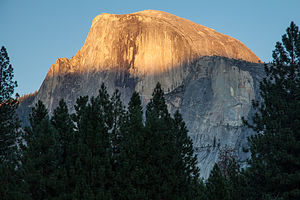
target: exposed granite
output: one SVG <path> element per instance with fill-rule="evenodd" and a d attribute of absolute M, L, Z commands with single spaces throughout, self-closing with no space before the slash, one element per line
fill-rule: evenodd
<path fill-rule="evenodd" d="M 60 99 L 64 98 L 72 112 L 74 110 L 73 106 L 79 96 L 87 95 L 92 96 L 97 94 L 102 82 L 106 84 L 110 94 L 117 88 L 121 91 L 123 102 L 127 104 L 134 90 L 141 94 L 144 106 L 149 100 L 156 84 L 160 82 L 165 92 L 169 110 L 173 113 L 177 108 L 181 112 L 186 123 L 197 153 L 202 176 L 207 178 L 209 173 L 217 158 L 219 150 L 222 146 L 229 145 L 238 150 L 240 159 L 244 159 L 246 155 L 241 151 L 242 147 L 246 142 L 246 138 L 251 132 L 242 126 L 241 117 L 248 116 L 251 111 L 251 100 L 258 98 L 258 83 L 263 75 L 263 65 L 258 63 L 260 59 L 244 45 L 237 40 L 208 28 L 164 12 L 151 10 L 125 15 L 102 14 L 95 18 L 85 44 L 72 59 L 62 58 L 58 59 L 56 64 L 52 65 L 31 106 L 38 100 L 43 100 L 50 112 L 57 106 Z"/>

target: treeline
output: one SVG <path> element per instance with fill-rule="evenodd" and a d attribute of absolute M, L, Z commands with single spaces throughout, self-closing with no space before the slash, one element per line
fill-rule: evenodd
<path fill-rule="evenodd" d="M 8 171 L 2 174 L 1 196 L 7 199 L 179 199 L 197 199 L 201 200 L 220 199 L 240 199 L 246 193 L 240 189 L 246 185 L 238 177 L 240 172 L 239 168 L 232 154 L 224 152 L 221 160 L 215 166 L 208 180 L 204 182 L 199 176 L 199 170 L 197 166 L 197 158 L 193 150 L 193 145 L 181 116 L 178 111 L 172 117 L 167 109 L 163 90 L 158 82 L 144 114 L 139 94 L 134 92 L 126 110 L 120 99 L 120 93 L 116 90 L 111 97 L 103 83 L 98 95 L 89 99 L 87 96 L 78 98 L 75 107 L 75 113 L 70 114 L 63 99 L 50 117 L 44 104 L 40 101 L 35 105 L 30 116 L 30 127 L 25 127 L 21 132 L 16 119 L 14 130 L 18 146 L 11 144 L 6 148 L 10 151 L 12 160 L 8 158 L 4 162 L 10 161 Z"/>
<path fill-rule="evenodd" d="M 249 149 L 251 153 L 247 168 L 241 168 L 232 151 L 225 148 L 207 180 L 199 179 L 199 171 L 191 140 L 181 115 L 177 111 L 173 116 L 168 112 L 161 86 L 157 84 L 144 114 L 139 94 L 134 92 L 126 109 L 120 99 L 120 94 L 117 90 L 110 96 L 103 84 L 96 97 L 81 97 L 77 99 L 74 113 L 70 115 L 66 103 L 62 99 L 51 117 L 42 102 L 37 102 L 30 115 L 30 127 L 21 128 L 15 113 L 18 103 L 12 96 L 16 83 L 13 79 L 13 69 L 10 64 L 6 49 L 2 47 L 0 53 L 1 74 L 0 99 L 0 199 L 163 199 L 234 200 L 245 199 L 254 200 L 258 199 L 271 200 L 300 199 L 300 63 L 300 34 L 297 26 L 292 22 L 286 33 L 282 38 L 282 43 L 278 42 L 273 53 L 274 62 L 265 66 L 266 76 L 260 84 L 261 102 L 253 102 L 253 106 L 257 111 L 250 122 L 242 119 L 247 126 L 258 133 L 249 138 Z"/>
<path fill-rule="evenodd" d="M 196 166 L 197 159 L 193 151 L 193 145 L 181 116 L 177 111 L 173 118 L 168 111 L 160 84 L 154 89 L 153 96 L 147 106 L 144 121 L 143 117 L 143 110 L 139 94 L 134 92 L 126 110 L 120 99 L 120 93 L 117 91 L 110 97 L 103 83 L 97 97 L 87 98 L 87 96 L 78 98 L 75 106 L 75 114 L 70 114 L 65 102 L 61 99 L 51 118 L 41 100 L 35 105 L 30 116 L 30 127 L 25 127 L 18 142 L 19 148 L 14 150 L 16 156 L 15 169 L 7 178 L 13 178 L 12 183 L 8 188 L 2 188 L 2 196 L 19 199 L 195 199 L 199 196 L 198 192 L 199 178 L 199 170 Z"/>

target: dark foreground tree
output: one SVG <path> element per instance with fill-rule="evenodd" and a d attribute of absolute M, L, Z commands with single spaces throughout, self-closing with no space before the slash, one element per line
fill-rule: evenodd
<path fill-rule="evenodd" d="M 143 122 L 143 108 L 141 104 L 141 100 L 139 94 L 136 92 L 134 92 L 129 103 L 128 107 L 128 111 L 124 120 L 124 125 L 122 128 L 122 137 L 120 147 L 120 155 L 118 160 L 120 167 L 119 166 L 118 180 L 116 188 L 118 191 L 117 193 L 120 199 L 130 199 L 134 200 L 141 199 L 148 199 L 147 194 L 148 181 L 148 177 L 146 173 L 146 167 L 144 162 L 147 158 L 145 151 L 145 128 Z"/>
<path fill-rule="evenodd" d="M 75 179 L 75 190 L 73 194 L 73 199 L 111 199 L 112 197 L 113 182 L 112 159 L 112 148 L 110 140 L 109 130 L 112 129 L 113 123 L 112 121 L 113 117 L 111 114 L 112 108 L 110 98 L 103 84 L 97 97 L 92 97 L 89 103 L 88 101 L 88 97 L 81 97 L 77 100 L 77 104 L 75 107 L 76 112 L 73 116 L 73 119 L 76 124 L 76 129 L 75 133 L 76 141 L 76 150 L 77 155 L 74 164 L 73 176 Z"/>
<path fill-rule="evenodd" d="M 197 187 L 199 175 L 199 170 L 196 166 L 196 158 L 194 155 L 191 139 L 187 135 L 187 130 L 183 121 L 179 113 L 175 113 L 175 119 L 170 116 L 164 97 L 164 93 L 159 82 L 154 89 L 152 98 L 147 106 L 145 128 L 145 150 L 144 152 L 147 157 L 144 161 L 148 180 L 149 190 L 148 199 L 195 199 L 198 197 L 195 187 Z"/>
<path fill-rule="evenodd" d="M 50 122 L 48 112 L 43 103 L 40 100 L 32 110 L 32 114 L 30 116 L 30 121 L 31 127 L 27 127 L 23 136 L 24 142 L 21 146 L 22 150 L 21 168 L 20 171 L 22 178 L 22 183 L 23 199 L 52 199 L 58 197 L 61 190 L 59 187 L 62 185 L 58 177 L 60 169 L 59 166 L 59 149 L 56 131 Z"/>
<path fill-rule="evenodd" d="M 12 98 L 13 92 L 14 94 L 14 89 L 17 85 L 16 81 L 12 80 L 14 76 L 12 67 L 5 47 L 2 47 L 0 51 L 0 196 L 4 199 L 14 199 L 13 196 L 15 196 L 17 192 L 17 177 L 16 179 L 17 161 L 18 157 L 17 152 L 17 141 L 19 124 L 16 115 L 16 109 L 18 105 L 17 99 Z"/>
<path fill-rule="evenodd" d="M 10 61 L 5 47 L 2 47 L 0 51 L 0 109 L 0 159 L 1 163 L 8 160 L 10 156 L 14 155 L 16 143 L 16 133 L 17 133 L 16 129 L 18 128 L 15 114 L 17 106 L 17 100 L 12 98 L 14 92 L 14 88 L 18 85 L 13 79 L 14 75 L 13 74 L 13 69 L 10 63 Z"/>
<path fill-rule="evenodd" d="M 248 195 L 247 186 L 247 182 L 243 174 L 243 170 L 241 170 L 239 165 L 236 159 L 235 150 L 228 146 L 226 146 L 220 150 L 218 161 L 211 172 L 206 184 L 206 189 L 207 199 L 211 200 L 216 199 L 214 200 L 223 199 L 234 200 L 247 199 Z"/>
<path fill-rule="evenodd" d="M 174 145 L 174 152 L 171 151 L 170 153 L 173 153 L 174 158 L 173 163 L 173 169 L 175 172 L 176 176 L 174 177 L 177 184 L 178 184 L 176 190 L 178 193 L 178 199 L 183 199 L 181 198 L 190 199 L 200 199 L 203 195 L 203 186 L 202 179 L 199 179 L 199 169 L 197 166 L 197 155 L 194 154 L 193 144 L 191 139 L 188 135 L 188 131 L 186 126 L 179 111 L 176 111 L 174 115 L 173 122 Z"/>
<path fill-rule="evenodd" d="M 74 166 L 74 161 L 77 157 L 76 146 L 77 144 L 74 130 L 75 126 L 72 120 L 70 115 L 66 104 L 64 100 L 60 100 L 59 105 L 54 111 L 51 121 L 52 126 L 55 128 L 56 132 L 58 149 L 57 153 L 58 165 L 57 167 L 59 168 L 57 175 L 58 179 L 57 183 L 58 193 L 60 199 L 72 199 L 72 195 L 74 191 L 74 187 L 76 182 L 73 172 Z"/>
<path fill-rule="evenodd" d="M 212 200 L 219 200 L 223 199 L 226 200 L 230 200 L 230 190 L 229 185 L 225 177 L 225 176 L 222 175 L 222 172 L 217 164 L 215 164 L 214 167 L 210 173 L 210 175 L 206 183 L 206 185 L 207 199 Z"/>
<path fill-rule="evenodd" d="M 250 166 L 247 172 L 252 191 L 253 199 L 300 199 L 300 109 L 300 35 L 298 27 L 292 22 L 282 37 L 282 43 L 277 42 L 275 50 L 273 52 L 273 62 L 269 65 L 265 65 L 266 76 L 260 84 L 260 94 L 262 98 L 262 102 L 254 102 L 253 106 L 257 111 L 253 118 L 253 122 L 245 123 L 251 128 L 259 134 L 250 138 L 249 142 L 252 155 L 249 164 Z"/>
<path fill-rule="evenodd" d="M 220 150 L 219 154 L 219 158 L 217 164 L 220 169 L 222 175 L 225 179 L 225 184 L 228 191 L 228 199 L 233 200 L 247 199 L 249 195 L 248 189 L 247 180 L 244 174 L 244 169 L 241 169 L 239 162 L 237 161 L 236 150 L 235 150 L 229 146 L 226 146 Z"/>
<path fill-rule="evenodd" d="M 148 176 L 148 184 L 150 185 L 149 190 L 148 199 L 165 199 L 169 198 L 172 199 L 177 195 L 173 192 L 175 184 L 172 184 L 172 181 L 175 177 L 174 171 L 171 168 L 172 159 L 173 157 L 168 154 L 174 151 L 172 144 L 171 146 L 172 138 L 172 133 L 171 129 L 172 125 L 172 121 L 165 102 L 163 89 L 162 91 L 161 87 L 159 83 L 155 88 L 151 99 L 147 106 L 145 128 L 146 128 L 145 145 L 144 154 L 145 152 L 146 159 L 144 160 L 146 169 L 147 169 L 146 173 Z"/>

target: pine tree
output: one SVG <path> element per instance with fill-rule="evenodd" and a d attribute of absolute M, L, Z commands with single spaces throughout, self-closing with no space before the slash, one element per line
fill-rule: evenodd
<path fill-rule="evenodd" d="M 77 104 L 75 107 L 76 112 L 73 116 L 73 119 L 77 126 L 75 134 L 77 138 L 77 159 L 75 160 L 74 175 L 76 177 L 75 190 L 73 194 L 73 199 L 111 199 L 112 194 L 111 194 L 113 183 L 112 164 L 112 152 L 109 134 L 109 129 L 113 127 L 111 122 L 112 116 L 108 114 L 112 110 L 105 105 L 111 105 L 111 103 L 105 87 L 99 90 L 99 96 L 91 98 L 90 103 L 88 103 L 88 97 L 81 97 L 77 100 Z"/>
<path fill-rule="evenodd" d="M 147 157 L 145 161 L 146 168 L 150 187 L 149 186 L 148 199 L 173 199 L 174 195 L 175 195 L 173 191 L 174 188 L 171 181 L 174 177 L 174 170 L 170 166 L 171 161 L 173 157 L 169 155 L 171 151 L 174 151 L 174 147 L 172 145 L 172 137 L 171 133 L 172 129 L 172 120 L 168 111 L 167 108 L 164 97 L 164 93 L 162 89 L 160 84 L 158 83 L 155 88 L 151 99 L 147 106 L 146 112 L 145 131 L 146 131 L 144 152 Z"/>
<path fill-rule="evenodd" d="M 198 185 L 199 170 L 196 166 L 197 160 L 193 151 L 192 141 L 187 135 L 187 130 L 183 121 L 179 113 L 175 113 L 175 119 L 170 116 L 164 97 L 164 93 L 159 82 L 154 89 L 153 96 L 147 106 L 145 128 L 145 143 L 144 151 L 147 157 L 144 162 L 147 167 L 146 172 L 149 183 L 151 186 L 148 196 L 151 199 L 196 199 L 199 194 L 197 193 Z"/>
<path fill-rule="evenodd" d="M 66 164 L 68 157 L 68 152 L 70 144 L 74 139 L 74 130 L 75 126 L 72 120 L 70 115 L 66 104 L 64 100 L 63 99 L 59 101 L 59 105 L 54 111 L 53 115 L 51 119 L 51 123 L 56 130 L 57 134 L 58 143 L 60 147 L 62 152 L 60 157 L 62 158 L 61 162 Z"/>
<path fill-rule="evenodd" d="M 23 136 L 24 142 L 21 146 L 23 155 L 21 161 L 21 169 L 20 169 L 23 180 L 23 187 L 24 199 L 45 199 L 58 198 L 60 190 L 58 187 L 62 184 L 59 183 L 58 176 L 58 158 L 58 148 L 55 129 L 53 127 L 50 123 L 48 112 L 43 104 L 40 100 L 33 109 L 30 118 L 31 127 L 27 127 Z"/>
<path fill-rule="evenodd" d="M 249 197 L 249 193 L 250 193 L 248 185 L 247 178 L 245 175 L 245 172 L 243 168 L 242 170 L 238 162 L 237 162 L 234 157 L 228 164 L 227 172 L 227 176 L 222 175 L 225 177 L 228 187 L 230 198 L 232 200 L 248 199 Z"/>
<path fill-rule="evenodd" d="M 117 164 L 116 160 L 117 160 L 118 155 L 120 154 L 120 150 L 121 134 L 121 128 L 123 124 L 125 115 L 125 108 L 121 100 L 121 95 L 119 91 L 120 90 L 115 90 L 111 98 L 111 105 L 113 109 L 111 110 L 112 120 L 112 127 L 110 135 L 112 146 L 113 160 L 114 164 Z"/>
<path fill-rule="evenodd" d="M 71 193 L 72 193 L 72 199 L 77 199 L 75 200 L 84 199 L 86 196 L 85 191 L 90 191 L 91 190 L 90 186 L 86 183 L 86 174 L 87 172 L 85 166 L 85 158 L 88 153 L 88 148 L 84 141 L 85 141 L 85 135 L 83 132 L 83 126 L 85 125 L 83 121 L 85 120 L 87 105 L 89 100 L 88 96 L 83 96 L 85 97 L 80 96 L 76 101 L 76 105 L 74 105 L 75 113 L 71 115 L 71 117 L 75 125 L 74 136 L 74 142 L 71 148 L 73 151 L 74 156 L 73 163 L 71 160 L 70 164 L 70 180 L 69 178 L 70 185 L 72 185 L 74 189 Z"/>
<path fill-rule="evenodd" d="M 17 82 L 12 80 L 14 76 L 13 73 L 13 69 L 10 63 L 10 61 L 5 47 L 3 46 L 0 51 L 0 110 L 0 162 L 2 163 L 9 160 L 11 156 L 15 153 L 16 149 L 16 136 L 18 125 L 15 112 L 17 107 L 17 100 L 12 98 L 14 92 L 14 88 L 17 86 Z"/>
<path fill-rule="evenodd" d="M 177 155 L 174 160 L 174 168 L 176 171 L 176 177 L 174 177 L 177 184 L 177 189 L 180 198 L 191 199 L 195 199 L 200 196 L 202 191 L 198 189 L 201 188 L 201 182 L 199 186 L 199 169 L 197 166 L 197 157 L 194 153 L 193 144 L 191 139 L 188 135 L 188 131 L 180 113 L 177 110 L 174 115 L 174 130 L 173 132 L 175 143 L 174 153 L 173 156 Z"/>
<path fill-rule="evenodd" d="M 110 99 L 110 95 L 109 95 L 106 87 L 104 83 L 102 83 L 100 88 L 98 96 L 96 97 L 96 101 L 99 103 L 101 112 L 102 113 L 105 125 L 105 127 L 109 130 L 111 130 L 113 127 L 113 112 L 112 114 L 114 107 L 113 109 L 113 105 Z"/>
<path fill-rule="evenodd" d="M 247 171 L 248 177 L 251 184 L 254 195 L 253 199 L 271 198 L 296 199 L 300 199 L 300 159 L 299 155 L 300 149 L 300 78 L 300 35 L 298 27 L 292 22 L 287 29 L 287 33 L 282 36 L 282 43 L 277 42 L 273 55 L 273 62 L 269 65 L 265 65 L 266 76 L 260 84 L 260 94 L 262 98 L 263 102 L 254 102 L 253 105 L 257 111 L 253 118 L 253 122 L 245 123 L 258 134 L 250 138 L 249 142 L 252 155 L 249 163 L 250 167 Z"/>
<path fill-rule="evenodd" d="M 111 161 L 112 173 L 113 181 L 112 179 L 113 184 L 111 188 L 113 196 L 112 199 L 120 199 L 122 195 L 120 194 L 125 192 L 120 189 L 120 183 L 124 181 L 121 179 L 125 177 L 122 176 L 120 171 L 122 167 L 120 166 L 122 165 L 120 161 L 121 145 L 123 138 L 122 130 L 125 126 L 125 108 L 122 101 L 120 92 L 116 89 L 110 98 L 110 102 L 103 104 L 106 101 L 101 101 L 103 110 L 106 116 L 112 120 L 111 126 L 109 132 L 109 139 L 111 146 Z M 103 85 L 99 92 L 99 98 L 101 93 L 105 94 L 106 88 L 103 91 Z M 101 95 L 104 97 L 106 95 Z"/>
<path fill-rule="evenodd" d="M 210 200 L 228 200 L 232 199 L 230 197 L 229 187 L 225 177 L 223 176 L 221 171 L 217 164 L 215 164 L 206 183 L 207 198 Z"/>
<path fill-rule="evenodd" d="M 16 198 L 18 188 L 17 184 L 18 180 L 17 176 L 18 154 L 17 144 L 18 132 L 19 124 L 16 115 L 16 109 L 18 105 L 17 100 L 12 98 L 14 92 L 14 88 L 17 86 L 17 82 L 12 80 L 14 76 L 12 67 L 6 49 L 3 45 L 0 51 L 0 196 L 4 199 L 12 199 Z"/>
<path fill-rule="evenodd" d="M 235 150 L 228 146 L 226 146 L 219 151 L 218 161 L 211 172 L 209 179 L 207 183 L 207 197 L 205 198 L 212 199 L 219 199 L 221 195 L 225 195 L 223 199 L 237 200 L 244 199 L 248 199 L 249 195 L 247 180 L 244 171 L 236 160 L 237 156 Z"/>
<path fill-rule="evenodd" d="M 75 182 L 72 169 L 77 156 L 75 147 L 76 143 L 74 131 L 75 126 L 72 120 L 70 115 L 66 104 L 64 100 L 60 100 L 59 105 L 54 111 L 51 121 L 52 126 L 54 127 L 57 133 L 58 152 L 58 175 L 59 183 L 61 183 L 60 187 L 61 191 L 59 193 L 59 197 L 62 199 L 72 199 L 72 193 L 74 192 L 74 188 Z"/>
<path fill-rule="evenodd" d="M 136 92 L 134 92 L 130 100 L 128 107 L 128 111 L 124 120 L 122 131 L 122 137 L 120 145 L 120 155 L 118 159 L 119 165 L 120 165 L 116 190 L 118 190 L 119 197 L 116 199 L 130 199 L 134 200 L 141 199 L 147 199 L 147 192 L 148 182 L 144 161 L 147 157 L 145 150 L 145 133 L 143 121 L 143 108 L 141 104 L 140 95 Z"/>

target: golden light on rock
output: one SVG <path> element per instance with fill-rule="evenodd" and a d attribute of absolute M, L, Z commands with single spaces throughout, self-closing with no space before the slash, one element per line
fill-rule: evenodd
<path fill-rule="evenodd" d="M 103 13 L 94 18 L 90 31 L 84 45 L 72 59 L 63 58 L 58 60 L 51 68 L 48 75 L 65 72 L 72 72 L 100 71 L 112 69 L 129 71 L 132 75 L 137 76 L 160 73 L 171 69 L 175 67 L 179 67 L 196 59 L 205 56 L 219 56 L 243 60 L 250 62 L 262 62 L 252 51 L 239 41 L 229 36 L 219 33 L 214 30 L 165 12 L 152 10 L 146 10 L 130 14 L 119 15 Z"/>

